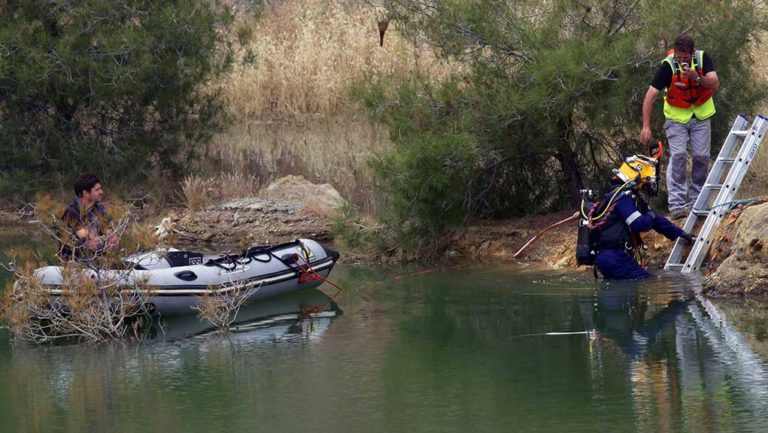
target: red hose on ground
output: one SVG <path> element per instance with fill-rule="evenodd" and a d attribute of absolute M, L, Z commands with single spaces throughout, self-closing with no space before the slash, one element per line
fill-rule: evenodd
<path fill-rule="evenodd" d="M 545 233 L 553 228 L 576 219 L 579 217 L 579 212 L 577 212 L 569 217 L 553 224 L 545 228 L 540 231 L 517 251 L 513 256 L 515 259 L 521 256 L 525 251 L 529 247 Z"/>

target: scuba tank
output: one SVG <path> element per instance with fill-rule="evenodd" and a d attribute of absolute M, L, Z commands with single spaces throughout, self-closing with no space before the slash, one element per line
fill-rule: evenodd
<path fill-rule="evenodd" d="M 595 235 L 591 226 L 590 221 L 591 215 L 596 205 L 593 192 L 592 190 L 581 190 L 582 197 L 578 223 L 578 227 L 576 249 L 576 259 L 577 265 L 594 265 L 597 252 Z"/>
<path fill-rule="evenodd" d="M 619 197 L 630 188 L 634 187 L 634 182 L 625 182 L 624 184 L 615 189 L 610 198 L 600 201 L 596 201 L 592 190 L 581 190 L 582 197 L 579 214 L 576 251 L 576 257 L 577 265 L 594 265 L 597 253 L 599 248 L 598 243 L 598 235 L 600 228 L 609 220 L 608 216 L 617 202 Z"/>

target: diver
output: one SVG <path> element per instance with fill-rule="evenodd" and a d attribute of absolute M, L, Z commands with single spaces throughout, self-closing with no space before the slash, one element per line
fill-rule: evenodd
<path fill-rule="evenodd" d="M 586 263 L 580 256 L 577 248 L 577 258 L 580 264 L 593 264 L 605 278 L 620 279 L 642 279 L 651 276 L 642 266 L 642 251 L 644 247 L 640 234 L 652 229 L 671 240 L 682 238 L 691 243 L 695 240 L 692 235 L 684 231 L 666 218 L 651 211 L 646 198 L 657 194 L 657 182 L 656 169 L 661 153 L 660 147 L 654 156 L 634 155 L 626 159 L 619 169 L 614 170 L 610 189 L 602 201 L 592 204 L 586 202 L 586 198 L 582 201 L 579 243 L 582 244 L 581 231 L 588 231 L 589 252 L 592 256 L 591 263 Z"/>

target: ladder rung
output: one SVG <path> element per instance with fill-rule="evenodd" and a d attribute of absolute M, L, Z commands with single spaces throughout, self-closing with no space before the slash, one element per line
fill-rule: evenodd
<path fill-rule="evenodd" d="M 675 269 L 679 269 L 683 267 L 684 265 L 681 263 L 670 263 L 665 266 L 668 268 Z"/>
<path fill-rule="evenodd" d="M 704 216 L 708 215 L 711 210 L 712 209 L 706 210 L 708 209 L 702 210 L 694 210 L 696 209 L 692 210 L 692 213 L 697 216 Z"/>
<path fill-rule="evenodd" d="M 749 130 L 733 130 L 732 129 L 731 134 L 738 136 L 745 136 L 751 131 Z"/>
<path fill-rule="evenodd" d="M 722 157 L 724 158 L 716 158 L 718 159 L 715 161 L 727 163 L 732 163 L 737 159 L 733 158 L 728 158 Z"/>
<path fill-rule="evenodd" d="M 712 189 L 717 189 L 717 190 L 721 189 L 723 185 L 721 184 L 705 184 L 703 187 L 703 189 L 709 188 Z"/>

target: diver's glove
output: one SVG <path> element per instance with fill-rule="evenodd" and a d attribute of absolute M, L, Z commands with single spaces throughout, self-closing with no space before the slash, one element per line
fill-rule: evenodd
<path fill-rule="evenodd" d="M 696 241 L 695 240 L 694 236 L 690 233 L 683 231 L 681 235 L 679 236 L 682 240 L 683 239 L 689 243 L 693 243 Z"/>

